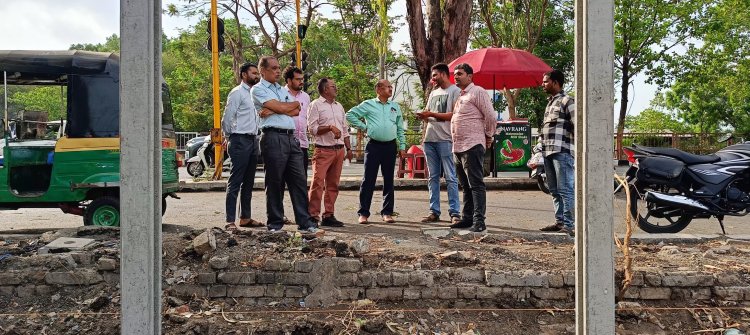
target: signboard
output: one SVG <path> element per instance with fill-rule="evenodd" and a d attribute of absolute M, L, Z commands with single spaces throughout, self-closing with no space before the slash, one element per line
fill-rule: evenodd
<path fill-rule="evenodd" d="M 515 120 L 511 121 L 499 122 L 498 123 L 494 139 L 495 161 L 495 168 L 497 172 L 524 171 L 528 171 L 526 164 L 531 156 L 531 128 L 527 120 Z"/>

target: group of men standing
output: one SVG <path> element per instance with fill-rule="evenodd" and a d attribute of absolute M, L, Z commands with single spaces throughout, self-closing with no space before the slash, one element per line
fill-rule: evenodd
<path fill-rule="evenodd" d="M 276 82 L 283 76 L 278 60 L 272 57 L 262 57 L 257 65 L 246 63 L 240 69 L 241 83 L 229 93 L 222 123 L 222 127 L 233 163 L 227 187 L 226 208 L 226 229 L 236 229 L 237 198 L 239 197 L 240 227 L 266 227 L 271 231 L 280 231 L 287 220 L 284 215 L 283 196 L 285 187 L 289 190 L 295 221 L 300 232 L 322 234 L 321 226 L 339 227 L 345 225 L 334 216 L 339 183 L 344 161 L 352 158 L 349 125 L 365 132 L 369 139 L 365 148 L 364 173 L 359 196 L 358 223 L 370 223 L 370 206 L 379 169 L 383 178 L 383 207 L 379 214 L 385 223 L 394 223 L 394 173 L 397 154 L 404 155 L 406 144 L 402 113 L 399 105 L 391 100 L 393 88 L 388 80 L 379 80 L 375 88 L 376 96 L 346 111 L 337 100 L 336 82 L 329 78 L 320 78 L 317 87 L 320 97 L 311 102 L 309 95 L 302 90 L 304 74 L 299 68 L 289 67 L 284 71 L 285 88 Z M 416 115 L 426 123 L 423 141 L 429 176 L 429 213 L 421 222 L 436 222 L 440 220 L 440 177 L 444 176 L 447 186 L 451 228 L 468 228 L 471 232 L 485 231 L 486 190 L 483 178 L 483 163 L 485 151 L 490 147 L 496 127 L 497 114 L 485 89 L 472 83 L 473 69 L 467 64 L 459 64 L 453 70 L 456 85 L 450 83 L 450 69 L 443 63 L 432 66 L 432 81 L 435 86 L 429 97 L 425 110 Z M 258 155 L 264 159 L 267 224 L 251 219 L 250 205 Z M 553 228 L 568 229 L 571 204 L 567 195 L 567 175 L 559 175 L 557 180 L 563 187 L 550 187 L 554 197 L 557 221 Z M 307 190 L 308 134 L 315 146 L 312 157 L 312 183 Z M 567 167 L 568 157 L 550 157 L 551 168 Z M 553 140 L 542 142 L 567 150 L 571 147 L 559 143 L 557 135 Z M 458 185 L 463 187 L 463 211 L 459 210 Z M 545 117 L 545 127 L 568 131 L 568 125 L 548 125 Z M 571 100 L 567 97 L 562 106 L 569 109 Z"/>

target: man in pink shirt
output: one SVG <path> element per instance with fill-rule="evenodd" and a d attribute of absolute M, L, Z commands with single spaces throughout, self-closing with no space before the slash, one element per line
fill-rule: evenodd
<path fill-rule="evenodd" d="M 309 213 L 312 220 L 318 222 L 321 210 L 321 200 L 325 200 L 325 210 L 322 215 L 321 226 L 340 227 L 344 225 L 341 221 L 337 220 L 334 215 L 334 206 L 339 192 L 338 187 L 345 157 L 351 160 L 352 154 L 344 107 L 335 100 L 337 93 L 337 88 L 333 80 L 325 77 L 318 81 L 319 98 L 312 102 L 308 111 L 307 125 L 315 146 L 312 161 L 312 168 L 313 178 L 309 191 Z"/>
<path fill-rule="evenodd" d="M 468 228 L 473 232 L 481 232 L 485 230 L 486 194 L 485 184 L 483 180 L 483 162 L 485 151 L 490 147 L 496 127 L 497 114 L 494 110 L 490 97 L 484 88 L 474 85 L 472 81 L 473 70 L 470 65 L 463 63 L 454 67 L 454 76 L 456 84 L 461 90 L 460 95 L 456 102 L 451 120 L 451 133 L 456 164 L 457 177 L 463 189 L 463 208 L 461 221 L 450 226 L 452 228 Z"/>
<path fill-rule="evenodd" d="M 305 174 L 307 173 L 309 162 L 308 151 L 307 120 L 307 113 L 311 99 L 309 95 L 303 91 L 304 83 L 304 75 L 303 71 L 296 67 L 289 66 L 285 69 L 283 74 L 286 84 L 283 89 L 285 89 L 296 101 L 300 103 L 300 112 L 298 116 L 293 117 L 295 124 L 295 137 L 299 143 L 303 153 L 303 162 Z"/>

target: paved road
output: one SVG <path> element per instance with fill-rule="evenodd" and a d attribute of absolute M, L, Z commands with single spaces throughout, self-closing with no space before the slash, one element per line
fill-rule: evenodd
<path fill-rule="evenodd" d="M 487 223 L 491 231 L 499 229 L 522 230 L 534 231 L 552 222 L 553 213 L 550 196 L 538 191 L 489 191 L 488 197 Z M 381 224 L 366 226 L 356 224 L 356 213 L 358 206 L 358 191 L 342 191 L 337 206 L 337 217 L 349 225 L 335 230 L 362 233 L 387 233 L 393 236 L 417 234 L 421 227 L 431 226 L 419 223 L 420 218 L 427 213 L 427 191 L 417 191 L 396 190 L 396 210 L 400 215 L 396 224 L 389 225 Z M 203 193 L 181 193 L 182 200 L 168 199 L 168 208 L 164 219 L 164 223 L 190 226 L 196 228 L 223 226 L 224 192 L 205 192 Z M 0 211 L 0 230 L 32 228 L 63 228 L 80 226 L 83 222 L 81 217 L 65 214 L 56 209 L 24 209 L 16 211 Z M 682 232 L 693 234 L 715 234 L 721 232 L 716 219 L 696 220 Z M 750 234 L 750 217 L 733 217 L 725 219 L 728 234 Z M 263 193 L 255 191 L 253 201 L 254 218 L 265 221 L 265 198 Z M 615 212 L 620 214 L 615 219 L 616 231 L 622 234 L 624 230 L 624 201 L 620 198 L 615 200 Z M 376 194 L 372 208 L 373 212 L 379 211 L 381 204 L 380 197 Z M 291 216 L 291 206 L 287 197 L 286 213 Z M 441 199 L 448 199 L 444 191 Z M 443 226 L 449 225 L 447 221 L 439 224 Z M 442 219 L 448 219 L 445 214 Z"/>

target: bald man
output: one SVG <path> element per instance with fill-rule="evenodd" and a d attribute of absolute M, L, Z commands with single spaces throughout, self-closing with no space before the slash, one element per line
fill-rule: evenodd
<path fill-rule="evenodd" d="M 397 149 L 402 156 L 405 152 L 406 144 L 402 113 L 398 104 L 390 100 L 393 93 L 393 88 L 389 81 L 384 79 L 378 81 L 375 87 L 377 97 L 363 102 L 349 110 L 346 118 L 350 125 L 364 131 L 369 139 L 365 148 L 365 171 L 360 190 L 360 207 L 358 212 L 360 224 L 369 224 L 370 210 L 378 169 L 380 169 L 383 179 L 383 206 L 380 214 L 384 222 L 389 223 L 395 222 L 392 216 L 394 209 L 394 172 Z"/>

